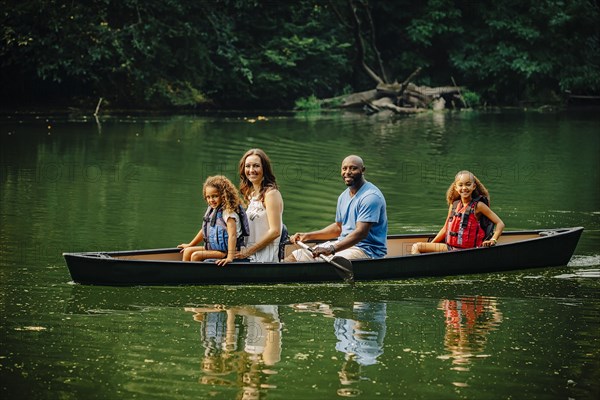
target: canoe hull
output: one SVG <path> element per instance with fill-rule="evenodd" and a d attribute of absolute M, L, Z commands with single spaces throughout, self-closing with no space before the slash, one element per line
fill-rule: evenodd
<path fill-rule="evenodd" d="M 323 262 L 307 263 L 233 263 L 223 267 L 210 263 L 183 262 L 179 260 L 179 249 L 157 249 L 120 252 L 94 253 L 63 253 L 73 281 L 82 284 L 109 285 L 196 285 L 309 282 L 340 282 L 341 278 L 332 266 Z M 375 260 L 353 260 L 355 281 L 392 280 L 419 277 L 485 273 L 534 268 L 563 266 L 568 263 L 574 252 L 583 229 L 583 227 L 561 229 L 513 232 L 505 233 L 502 238 L 508 242 L 493 247 L 450 252 L 415 255 L 408 254 L 411 242 L 423 239 L 424 235 L 394 235 L 389 237 L 389 241 L 402 240 L 403 250 L 392 256 Z"/>

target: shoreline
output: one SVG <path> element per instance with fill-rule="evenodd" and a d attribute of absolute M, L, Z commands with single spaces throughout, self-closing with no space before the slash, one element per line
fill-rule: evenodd
<path fill-rule="evenodd" d="M 216 116 L 242 118 L 246 116 L 264 115 L 269 116 L 292 116 L 300 114 L 335 114 L 345 112 L 353 113 L 370 117 L 363 110 L 357 109 L 327 108 L 314 110 L 252 109 L 204 109 L 168 108 L 159 109 L 149 108 L 109 108 L 102 110 L 96 115 L 94 108 L 80 107 L 52 107 L 34 106 L 32 107 L 21 107 L 9 108 L 3 107 L 0 111 L 0 116 L 4 117 L 11 116 L 45 116 L 49 115 L 62 116 L 74 116 L 97 117 L 154 115 L 159 116 L 187 115 L 204 116 Z M 432 113 L 445 112 L 548 112 L 561 112 L 595 110 L 600 109 L 600 104 L 547 104 L 541 103 L 519 106 L 504 106 L 482 107 L 462 109 L 427 110 Z M 402 114 L 394 114 L 399 116 Z"/>

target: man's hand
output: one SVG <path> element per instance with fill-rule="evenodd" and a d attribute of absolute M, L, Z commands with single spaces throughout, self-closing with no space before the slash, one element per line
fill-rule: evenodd
<path fill-rule="evenodd" d="M 335 248 L 332 244 L 329 244 L 325 245 L 320 245 L 313 248 L 311 250 L 312 253 L 314 258 L 318 258 L 321 255 L 327 256 L 335 254 Z"/>

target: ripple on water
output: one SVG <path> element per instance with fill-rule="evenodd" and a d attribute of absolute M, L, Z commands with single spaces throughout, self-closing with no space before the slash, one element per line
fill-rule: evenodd
<path fill-rule="evenodd" d="M 587 269 L 577 270 L 572 273 L 558 275 L 553 278 L 564 279 L 571 279 L 592 278 L 592 279 L 596 278 L 600 278 L 600 269 L 595 268 L 593 269 Z"/>
<path fill-rule="evenodd" d="M 599 266 L 600 266 L 600 255 L 574 255 L 568 264 L 568 266 L 573 267 Z"/>

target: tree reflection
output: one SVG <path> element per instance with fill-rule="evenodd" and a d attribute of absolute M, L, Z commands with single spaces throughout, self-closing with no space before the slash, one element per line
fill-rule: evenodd
<path fill-rule="evenodd" d="M 201 364 L 201 370 L 203 374 L 200 378 L 200 383 L 210 385 L 239 387 L 238 399 L 256 399 L 261 397 L 265 389 L 275 387 L 265 382 L 268 376 L 277 372 L 269 368 L 281 360 L 281 325 L 277 306 L 267 305 L 228 307 L 218 305 L 213 307 L 185 308 L 185 311 L 194 312 L 194 320 L 201 323 L 201 340 L 205 349 Z"/>
<path fill-rule="evenodd" d="M 444 311 L 445 322 L 444 346 L 448 353 L 442 359 L 452 359 L 453 369 L 458 370 L 467 370 L 472 358 L 487 356 L 484 352 L 488 336 L 502 321 L 502 314 L 499 309 L 497 299 L 483 296 L 463 296 L 453 300 L 447 299 L 441 299 L 438 309 Z"/>

